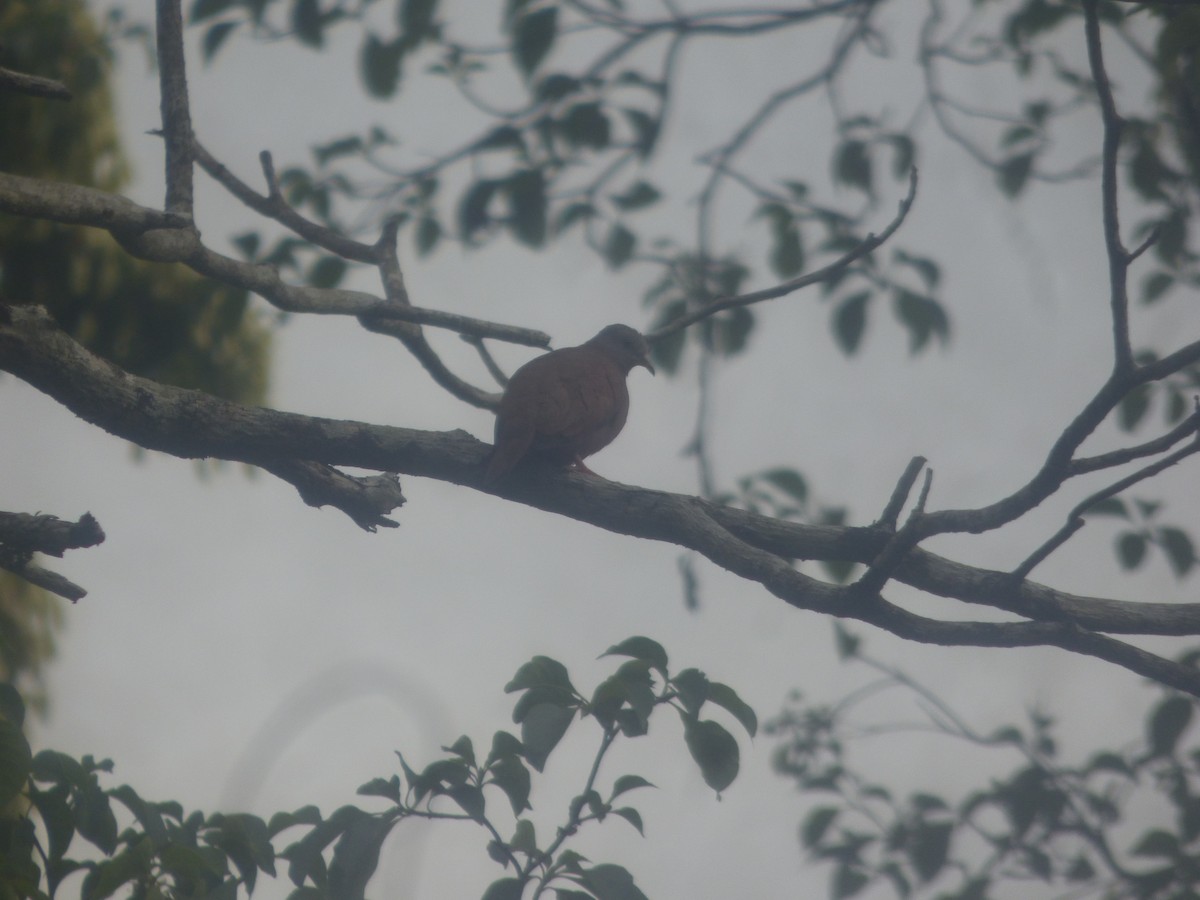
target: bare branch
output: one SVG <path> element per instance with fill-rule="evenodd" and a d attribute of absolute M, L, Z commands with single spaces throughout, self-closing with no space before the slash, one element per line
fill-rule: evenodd
<path fill-rule="evenodd" d="M 1114 346 L 1114 372 L 1126 372 L 1134 367 L 1129 333 L 1127 279 L 1130 255 L 1121 242 L 1118 211 L 1118 192 L 1117 159 L 1124 122 L 1117 112 L 1103 58 L 1097 0 L 1084 0 L 1085 31 L 1089 64 L 1100 105 L 1103 127 L 1101 194 L 1106 252 L 1109 265 L 1110 299 Z"/>
<path fill-rule="evenodd" d="M 910 461 L 894 490 L 878 521 L 879 525 L 890 528 L 895 528 L 898 522 L 899 514 L 905 503 L 917 478 L 927 461 L 924 457 L 917 456 Z"/>
<path fill-rule="evenodd" d="M 918 169 L 912 168 L 907 196 L 901 201 L 897 215 L 879 235 L 871 234 L 859 244 L 830 265 L 790 280 L 774 287 L 736 296 L 716 300 L 646 335 L 646 339 L 652 343 L 667 337 L 705 318 L 723 310 L 752 304 L 781 297 L 801 289 L 830 279 L 886 242 L 898 229 L 908 215 L 915 197 L 918 181 Z"/>
<path fill-rule="evenodd" d="M 193 209 L 193 135 L 190 115 L 183 40 L 183 20 L 180 0 L 157 0 L 157 49 L 160 80 L 160 103 L 164 137 L 166 142 L 166 177 L 167 189 L 165 207 L 167 211 L 191 217 Z"/>
<path fill-rule="evenodd" d="M 63 100 L 70 100 L 74 98 L 69 89 L 61 82 L 48 78 L 21 73 L 4 67 L 0 67 L 0 91 L 11 91 L 48 99 Z"/>
<path fill-rule="evenodd" d="M 86 596 L 87 591 L 62 576 L 33 564 L 31 560 L 35 551 L 61 557 L 66 550 L 94 546 L 104 541 L 105 535 L 98 522 L 90 513 L 86 513 L 76 522 L 65 521 L 51 515 L 0 512 L 0 567 L 37 586 L 74 602 Z"/>

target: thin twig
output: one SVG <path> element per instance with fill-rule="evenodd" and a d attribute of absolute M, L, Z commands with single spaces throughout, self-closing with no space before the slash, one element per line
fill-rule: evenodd
<path fill-rule="evenodd" d="M 183 21 L 180 0 L 157 0 L 157 38 L 161 96 L 160 105 L 166 149 L 166 179 L 167 187 L 165 207 L 167 211 L 191 217 L 193 208 L 193 134 L 190 116 L 183 39 Z"/>
<path fill-rule="evenodd" d="M 801 289 L 830 279 L 858 260 L 871 253 L 889 239 L 905 220 L 912 206 L 918 183 L 918 173 L 915 167 L 911 170 L 908 195 L 900 202 L 897 215 L 879 235 L 870 234 L 854 248 L 829 265 L 770 288 L 714 301 L 646 335 L 646 340 L 652 343 L 665 338 L 705 318 L 727 309 L 745 306 L 781 297 Z"/>

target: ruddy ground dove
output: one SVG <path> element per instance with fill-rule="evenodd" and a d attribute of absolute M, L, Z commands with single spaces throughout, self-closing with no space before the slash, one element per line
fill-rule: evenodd
<path fill-rule="evenodd" d="M 635 366 L 643 366 L 654 374 L 646 339 L 630 326 L 617 324 L 605 327 L 593 338 L 579 346 L 552 351 L 534 359 L 519 368 L 510 378 L 498 407 L 493 450 L 487 462 L 485 478 L 489 481 L 499 478 L 527 459 L 555 465 L 572 465 L 578 470 L 591 473 L 582 460 L 608 445 L 624 427 L 630 405 L 626 377 Z"/>

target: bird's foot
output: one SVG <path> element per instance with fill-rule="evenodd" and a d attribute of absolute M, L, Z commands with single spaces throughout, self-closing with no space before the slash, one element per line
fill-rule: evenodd
<path fill-rule="evenodd" d="M 602 477 L 586 466 L 581 458 L 577 458 L 572 461 L 569 467 L 581 473 L 596 477 Z"/>

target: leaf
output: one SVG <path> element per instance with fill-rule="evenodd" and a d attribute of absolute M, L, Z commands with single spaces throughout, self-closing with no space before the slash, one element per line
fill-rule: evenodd
<path fill-rule="evenodd" d="M 629 807 L 618 808 L 611 810 L 612 814 L 623 818 L 636 828 L 640 834 L 644 837 L 644 831 L 643 822 L 640 814 L 636 809 Z"/>
<path fill-rule="evenodd" d="M 945 865 L 948 856 L 950 841 L 953 831 L 953 824 L 949 822 L 935 822 L 921 821 L 916 824 L 911 833 L 906 848 L 906 853 L 914 869 L 923 882 L 928 882 L 935 878 Z"/>
<path fill-rule="evenodd" d="M 1147 549 L 1147 539 L 1144 533 L 1138 532 L 1124 532 L 1117 538 L 1117 552 L 1118 560 L 1122 568 L 1129 570 L 1137 568 L 1143 560 Z"/>
<path fill-rule="evenodd" d="M 472 242 L 476 233 L 489 225 L 492 221 L 488 208 L 492 198 L 501 184 L 496 180 L 484 179 L 475 183 L 465 192 L 459 206 L 458 215 L 459 228 L 462 239 L 468 243 Z"/>
<path fill-rule="evenodd" d="M 843 900 L 859 893 L 869 882 L 869 877 L 859 866 L 855 866 L 848 863 L 840 863 L 835 870 L 831 886 L 831 897 L 835 900 Z"/>
<path fill-rule="evenodd" d="M 1180 849 L 1177 837 L 1169 832 L 1161 829 L 1152 829 L 1146 831 L 1130 851 L 1133 855 L 1142 856 L 1178 858 Z"/>
<path fill-rule="evenodd" d="M 292 26 L 297 38 L 303 43 L 314 48 L 320 48 L 323 43 L 323 19 L 319 6 L 319 0 L 294 0 L 292 11 Z"/>
<path fill-rule="evenodd" d="M 394 94 L 399 84 L 405 47 L 401 40 L 384 41 L 374 34 L 368 34 L 360 52 L 361 71 L 364 84 L 371 96 L 381 99 L 389 98 Z"/>
<path fill-rule="evenodd" d="M 843 142 L 835 153 L 833 177 L 845 185 L 857 188 L 869 194 L 872 188 L 872 167 L 867 144 L 862 140 L 852 139 Z"/>
<path fill-rule="evenodd" d="M 510 225 L 513 234 L 523 244 L 536 249 L 544 243 L 547 229 L 547 202 L 544 175 L 539 169 L 532 169 L 515 173 L 507 181 L 505 186 L 509 198 L 512 215 Z"/>
<path fill-rule="evenodd" d="M 1187 533 L 1178 528 L 1169 526 L 1156 529 L 1159 542 L 1166 554 L 1174 574 L 1181 578 L 1187 574 L 1196 563 L 1196 553 L 1191 539 Z"/>
<path fill-rule="evenodd" d="M 1024 153 L 1013 156 L 1001 163 L 997 172 L 998 184 L 1004 194 L 1011 198 L 1015 198 L 1024 188 L 1032 171 L 1034 153 Z"/>
<path fill-rule="evenodd" d="M 599 102 L 586 102 L 576 104 L 570 107 L 558 123 L 558 128 L 564 139 L 574 147 L 587 147 L 599 150 L 608 146 L 611 136 L 611 128 L 610 123 Z"/>
<path fill-rule="evenodd" d="M 833 321 L 834 334 L 842 351 L 848 355 L 853 355 L 859 347 L 865 330 L 867 305 L 872 296 L 870 291 L 862 291 L 845 298 L 839 302 L 834 312 Z"/>
<path fill-rule="evenodd" d="M 240 24 L 239 22 L 222 22 L 213 25 L 205 31 L 202 47 L 202 56 L 205 63 L 210 62 L 226 40 Z"/>
<path fill-rule="evenodd" d="M 600 864 L 585 870 L 581 878 L 583 885 L 593 892 L 597 900 L 648 900 L 645 894 L 637 888 L 631 875 L 624 867 L 613 864 Z"/>
<path fill-rule="evenodd" d="M 610 199 L 621 211 L 630 211 L 644 208 L 657 202 L 662 196 L 660 191 L 646 180 L 638 180 L 622 193 L 612 195 Z"/>
<path fill-rule="evenodd" d="M 614 783 L 612 792 L 609 798 L 610 802 L 620 795 L 626 792 L 645 787 L 655 788 L 656 786 L 641 776 L 630 774 L 618 777 Z"/>
<path fill-rule="evenodd" d="M 307 278 L 310 285 L 317 288 L 333 288 L 340 282 L 347 269 L 347 262 L 340 257 L 327 255 L 318 259 L 309 270 Z"/>
<path fill-rule="evenodd" d="M 772 216 L 772 229 L 773 243 L 769 259 L 772 270 L 778 277 L 785 279 L 793 277 L 801 272 L 805 263 L 800 231 L 793 216 L 785 210 L 783 214 Z"/>
<path fill-rule="evenodd" d="M 921 279 L 926 290 L 934 291 L 940 282 L 941 273 L 938 264 L 931 258 L 910 254 L 902 250 L 896 250 L 892 256 L 896 262 L 913 268 Z"/>
<path fill-rule="evenodd" d="M 1151 393 L 1150 385 L 1141 385 L 1129 392 L 1122 398 L 1118 407 L 1118 424 L 1123 430 L 1128 431 L 1135 429 L 1145 416 L 1149 408 Z"/>
<path fill-rule="evenodd" d="M 557 688 L 571 695 L 576 693 L 570 681 L 566 667 L 561 663 L 551 658 L 539 655 L 534 657 L 527 663 L 523 664 L 510 682 L 505 685 L 504 690 L 509 693 L 534 687 L 546 687 Z"/>
<path fill-rule="evenodd" d="M 552 6 L 519 16 L 515 23 L 512 42 L 512 51 L 516 62 L 521 71 L 529 78 L 549 52 L 557 35 L 558 7 Z"/>
<path fill-rule="evenodd" d="M 206 19 L 214 17 L 238 4 L 241 0 L 194 0 L 189 11 L 189 24 L 198 24 Z"/>
<path fill-rule="evenodd" d="M 397 820 L 390 816 L 377 816 L 363 813 L 350 821 L 335 845 L 328 872 L 329 894 L 342 900 L 362 900 L 368 883 L 377 868 L 382 845 Z"/>
<path fill-rule="evenodd" d="M 634 140 L 639 156 L 643 159 L 648 158 L 653 151 L 659 134 L 660 126 L 659 120 L 651 115 L 641 110 L 633 108 L 623 108 L 622 111 L 636 134 Z"/>
<path fill-rule="evenodd" d="M 668 659 L 665 649 L 657 642 L 643 636 L 634 636 L 609 647 L 601 656 L 626 656 L 645 661 L 665 676 L 667 671 Z"/>
<path fill-rule="evenodd" d="M 689 668 L 678 673 L 670 682 L 685 710 L 692 716 L 696 716 L 701 708 L 708 698 L 710 683 L 707 677 L 699 669 Z"/>
<path fill-rule="evenodd" d="M 909 331 L 910 343 L 910 352 L 915 354 L 925 347 L 931 337 L 937 337 L 944 345 L 949 333 L 949 323 L 941 304 L 931 298 L 901 288 L 896 291 L 895 304 L 898 317 Z"/>
<path fill-rule="evenodd" d="M 11 683 L 3 682 L 0 686 L 0 717 L 19 728 L 23 725 L 26 711 L 24 702 L 18 690 Z"/>
<path fill-rule="evenodd" d="M 807 482 L 799 472 L 790 468 L 780 467 L 764 471 L 760 477 L 801 504 L 807 502 L 808 492 Z"/>
<path fill-rule="evenodd" d="M 608 233 L 604 248 L 604 255 L 610 266 L 615 269 L 621 268 L 632 258 L 636 244 L 636 235 L 619 222 L 612 225 Z"/>
<path fill-rule="evenodd" d="M 832 806 L 822 806 L 811 810 L 805 819 L 800 831 L 802 845 L 807 849 L 812 849 L 819 845 L 823 837 L 840 813 L 840 808 Z"/>
<path fill-rule="evenodd" d="M 503 878 L 493 882 L 482 896 L 482 900 L 520 900 L 524 889 L 524 882 L 516 878 Z"/>
<path fill-rule="evenodd" d="M 433 24 L 433 14 L 437 6 L 438 0 L 403 0 L 399 13 L 399 23 L 404 33 L 405 37 L 410 43 L 414 43 L 429 35 Z"/>
<path fill-rule="evenodd" d="M 549 755 L 561 739 L 574 717 L 574 709 L 555 704 L 541 703 L 532 707 L 521 723 L 521 737 L 525 750 L 525 757 L 536 770 L 541 772 Z"/>
<path fill-rule="evenodd" d="M 915 158 L 916 149 L 912 138 L 904 134 L 897 133 L 888 136 L 884 139 L 892 145 L 893 151 L 892 173 L 895 178 L 899 179 L 907 177 L 912 170 Z"/>
<path fill-rule="evenodd" d="M 1193 700 L 1180 695 L 1174 695 L 1167 698 L 1158 705 L 1151 714 L 1147 726 L 1147 738 L 1150 754 L 1155 757 L 1169 756 L 1174 753 L 1180 738 L 1191 722 L 1194 712 Z"/>
<path fill-rule="evenodd" d="M 531 789 L 531 777 L 528 769 L 522 761 L 515 756 L 504 756 L 491 765 L 489 771 L 489 782 L 500 788 L 506 794 L 513 809 L 514 816 L 518 816 L 527 809 L 531 808 L 528 800 Z"/>
<path fill-rule="evenodd" d="M 684 725 L 685 742 L 691 755 L 700 768 L 702 776 L 709 787 L 719 793 L 728 787 L 736 778 L 739 768 L 739 750 L 736 740 L 722 726 L 711 720 L 686 719 Z"/>
<path fill-rule="evenodd" d="M 839 659 L 843 661 L 855 658 L 858 654 L 861 642 L 861 638 L 848 630 L 839 622 L 834 622 L 835 640 Z"/>
<path fill-rule="evenodd" d="M 718 682 L 709 682 L 708 700 L 725 709 L 733 715 L 745 729 L 750 736 L 754 737 L 757 731 L 757 717 L 753 709 L 740 698 L 732 688 L 725 684 Z"/>
<path fill-rule="evenodd" d="M 0 719 L 0 807 L 6 806 L 24 787 L 32 766 L 32 753 L 27 740 L 18 725 L 7 719 Z"/>
<path fill-rule="evenodd" d="M 442 235 L 442 227 L 438 220 L 431 215 L 423 215 L 418 222 L 415 234 L 416 249 L 419 256 L 425 257 L 436 247 Z"/>
<path fill-rule="evenodd" d="M 1176 279 L 1173 274 L 1163 271 L 1149 273 L 1142 283 L 1142 304 L 1151 304 L 1162 298 L 1176 283 Z"/>

